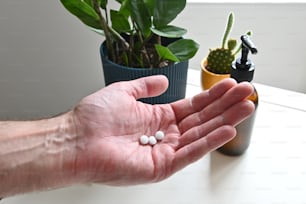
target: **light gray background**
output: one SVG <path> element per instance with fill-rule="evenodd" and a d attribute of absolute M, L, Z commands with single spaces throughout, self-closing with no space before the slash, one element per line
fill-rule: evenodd
<path fill-rule="evenodd" d="M 97 90 L 104 86 L 101 64 L 98 50 L 103 38 L 90 31 L 73 16 L 66 11 L 58 1 L 46 1 L 30 0 L 24 1 L 10 0 L 0 2 L 0 119 L 30 119 L 51 116 L 68 110 L 84 96 Z M 306 93 L 306 54 L 305 50 L 306 44 L 306 28 L 304 23 L 306 19 L 306 4 L 245 4 L 241 3 L 229 4 L 188 4 L 181 15 L 172 23 L 188 29 L 188 36 L 199 42 L 201 46 L 199 52 L 190 62 L 190 68 L 199 69 L 201 59 L 206 56 L 209 48 L 220 45 L 228 13 L 234 11 L 236 18 L 232 36 L 236 38 L 250 29 L 254 32 L 253 41 L 257 44 L 259 51 L 258 55 L 251 56 L 257 67 L 254 82 L 257 82 Z"/>

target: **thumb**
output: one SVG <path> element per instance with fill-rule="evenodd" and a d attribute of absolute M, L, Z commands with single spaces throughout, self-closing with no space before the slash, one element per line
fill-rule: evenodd
<path fill-rule="evenodd" d="M 128 93 L 134 97 L 136 99 L 151 97 L 157 96 L 160 95 L 166 91 L 168 87 L 168 80 L 166 76 L 162 75 L 153 75 L 155 76 L 151 76 L 140 78 L 126 83 L 129 83 L 128 89 Z"/>

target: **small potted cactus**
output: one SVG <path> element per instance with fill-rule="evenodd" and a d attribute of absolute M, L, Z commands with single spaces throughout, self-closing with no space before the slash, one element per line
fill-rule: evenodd
<path fill-rule="evenodd" d="M 230 77 L 231 64 L 235 59 L 235 55 L 241 50 L 241 45 L 237 48 L 237 39 L 227 39 L 232 29 L 234 21 L 234 14 L 231 12 L 228 17 L 227 23 L 225 31 L 222 42 L 222 46 L 214 49 L 210 49 L 207 57 L 202 60 L 201 65 L 201 77 L 202 89 L 206 90 L 222 79 Z M 251 35 L 251 32 L 247 32 L 248 35 Z"/>

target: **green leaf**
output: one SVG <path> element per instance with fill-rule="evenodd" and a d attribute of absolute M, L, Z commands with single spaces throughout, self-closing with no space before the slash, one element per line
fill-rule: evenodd
<path fill-rule="evenodd" d="M 99 22 L 99 17 L 98 15 L 93 8 L 84 1 L 80 0 L 60 0 L 61 2 L 67 10 L 78 18 L 85 24 L 89 26 L 94 28 L 101 29 L 101 26 Z"/>
<path fill-rule="evenodd" d="M 178 27 L 169 25 L 170 26 L 167 26 L 159 28 L 151 28 L 151 31 L 156 34 L 163 37 L 174 38 L 179 38 L 186 34 L 187 30 L 183 28 Z"/>
<path fill-rule="evenodd" d="M 196 53 L 199 47 L 199 44 L 198 44 L 194 41 L 190 39 L 181 39 L 172 43 L 167 46 L 172 53 L 181 61 L 186 61 L 193 57 Z"/>
<path fill-rule="evenodd" d="M 89 6 L 93 7 L 93 5 L 92 0 L 84 0 L 84 2 L 86 2 Z"/>
<path fill-rule="evenodd" d="M 129 22 L 127 18 L 122 14 L 117 11 L 113 10 L 110 10 L 110 14 L 111 18 L 112 26 L 116 31 L 120 33 L 127 32 L 131 30 Z"/>
<path fill-rule="evenodd" d="M 155 3 L 156 0 L 144 0 L 144 2 L 146 5 L 146 6 L 148 9 L 150 16 L 153 16 L 154 11 L 154 7 Z"/>
<path fill-rule="evenodd" d="M 179 59 L 171 52 L 169 48 L 158 44 L 155 44 L 155 48 L 157 52 L 161 59 L 165 59 L 175 62 L 179 62 Z"/>
<path fill-rule="evenodd" d="M 147 7 L 143 0 L 130 0 L 131 11 L 131 15 L 132 21 L 134 21 L 136 24 L 138 28 L 142 33 L 145 38 L 149 37 L 149 36 L 151 32 L 150 27 L 151 29 L 151 18 Z"/>
<path fill-rule="evenodd" d="M 121 5 L 119 11 L 119 12 L 127 18 L 131 15 L 130 9 L 131 10 L 130 4 L 130 0 L 123 0 L 121 3 Z"/>
<path fill-rule="evenodd" d="M 174 20 L 181 11 L 185 8 L 186 4 L 186 0 L 156 0 L 155 3 L 155 5 L 153 17 L 153 23 L 154 27 L 163 27 L 167 25 Z"/>

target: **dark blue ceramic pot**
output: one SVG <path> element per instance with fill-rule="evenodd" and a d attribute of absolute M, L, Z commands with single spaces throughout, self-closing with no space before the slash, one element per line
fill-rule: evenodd
<path fill-rule="evenodd" d="M 166 67 L 160 68 L 133 68 L 119 65 L 114 63 L 108 59 L 107 54 L 105 43 L 102 43 L 100 49 L 100 53 L 102 61 L 105 83 L 106 86 L 112 83 L 122 81 L 126 81 L 136 79 L 142 77 L 154 75 L 163 75 L 167 77 L 169 81 L 169 86 L 166 92 L 161 95 L 156 97 L 140 99 L 140 101 L 151 104 L 162 104 L 169 103 L 185 98 L 187 78 L 188 61 L 177 63 Z"/>

